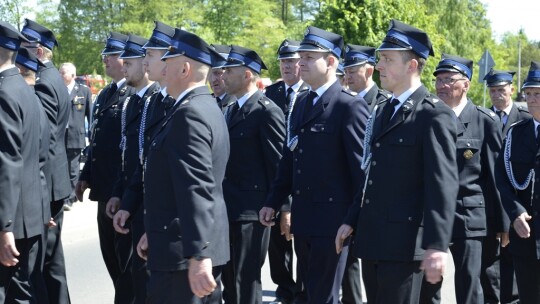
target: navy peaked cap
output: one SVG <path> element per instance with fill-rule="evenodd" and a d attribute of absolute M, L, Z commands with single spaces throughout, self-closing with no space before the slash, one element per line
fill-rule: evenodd
<path fill-rule="evenodd" d="M 25 47 L 21 47 L 18 51 L 16 58 L 16 63 L 25 67 L 26 68 L 35 72 L 37 72 L 40 66 L 44 66 L 44 64 L 31 52 L 26 48 Z"/>
<path fill-rule="evenodd" d="M 175 33 L 175 29 L 174 28 L 159 21 L 155 21 L 155 27 L 151 36 L 146 44 L 144 44 L 143 48 L 148 49 L 158 49 L 167 50 L 171 44 L 171 40 Z"/>
<path fill-rule="evenodd" d="M 230 67 L 245 66 L 251 69 L 260 75 L 262 69 L 267 69 L 264 63 L 257 53 L 253 50 L 243 47 L 235 45 L 231 45 L 231 50 L 227 59 L 227 62 L 224 67 Z"/>
<path fill-rule="evenodd" d="M 540 87 L 540 62 L 538 62 L 532 61 L 530 67 L 527 77 L 523 85 L 523 88 L 536 87 Z"/>
<path fill-rule="evenodd" d="M 515 72 L 511 71 L 504 71 L 490 70 L 490 71 L 484 78 L 484 79 L 487 83 L 488 88 L 489 87 L 500 86 L 510 84 L 512 84 Z"/>
<path fill-rule="evenodd" d="M 123 51 L 120 55 L 120 58 L 125 59 L 140 58 L 145 57 L 145 50 L 143 47 L 148 41 L 148 40 L 142 37 L 136 35 L 130 34 Z"/>
<path fill-rule="evenodd" d="M 119 54 L 123 52 L 127 41 L 128 40 L 128 36 L 120 33 L 114 32 L 110 32 L 109 36 L 108 36 L 106 41 L 106 45 L 102 52 L 102 55 L 106 55 Z"/>
<path fill-rule="evenodd" d="M 291 40 L 285 39 L 281 44 L 278 49 L 277 53 L 278 55 L 278 60 L 284 59 L 299 58 L 301 58 L 300 57 L 297 52 L 298 49 L 300 45 L 300 42 L 298 41 Z"/>
<path fill-rule="evenodd" d="M 20 47 L 21 42 L 29 42 L 29 40 L 23 35 L 14 27 L 10 24 L 4 21 L 0 21 L 0 47 L 13 51 L 17 51 Z"/>
<path fill-rule="evenodd" d="M 344 68 L 344 67 L 343 63 L 340 63 L 339 62 L 338 67 L 336 71 L 336 75 L 339 76 L 343 76 L 345 75 Z"/>
<path fill-rule="evenodd" d="M 56 46 L 58 46 L 58 43 L 53 32 L 49 29 L 29 19 L 25 19 L 25 24 L 21 32 L 26 38 L 32 42 L 36 42 L 42 45 L 51 50 Z"/>
<path fill-rule="evenodd" d="M 343 51 L 343 36 L 330 32 L 324 30 L 313 26 L 309 26 L 304 34 L 304 38 L 300 43 L 300 48 L 298 48 L 298 52 L 329 52 L 333 54 L 338 58 L 340 58 Z"/>
<path fill-rule="evenodd" d="M 396 20 L 391 20 L 389 29 L 382 43 L 377 50 L 379 51 L 384 50 L 399 50 L 403 51 L 408 50 L 413 52 L 422 58 L 427 59 L 430 55 L 434 57 L 434 53 L 431 42 L 427 33 L 419 29 Z"/>
<path fill-rule="evenodd" d="M 472 79 L 473 62 L 472 60 L 453 55 L 443 54 L 442 53 L 442 57 L 435 70 L 433 74 L 435 76 L 441 72 L 457 72 L 462 74 L 470 80 Z"/>
<path fill-rule="evenodd" d="M 202 63 L 211 66 L 217 55 L 220 56 L 215 50 L 200 37 L 192 33 L 176 28 L 175 29 L 175 34 L 171 41 L 171 45 L 168 51 L 163 55 L 162 60 L 169 58 L 180 56 L 185 56 Z"/>
<path fill-rule="evenodd" d="M 368 63 L 372 65 L 376 65 L 376 60 L 375 53 L 376 49 L 373 47 L 362 46 L 358 45 L 348 44 L 345 49 L 345 53 L 343 67 L 346 68 L 351 66 L 362 65 Z"/>
<path fill-rule="evenodd" d="M 220 55 L 219 57 L 215 57 L 213 62 L 212 63 L 212 68 L 215 69 L 219 69 L 223 68 L 227 61 L 227 59 L 231 49 L 231 47 L 227 45 L 212 44 L 211 46 L 213 47 L 216 52 Z"/>
<path fill-rule="evenodd" d="M 311 26 L 306 29 L 303 40 L 301 41 L 299 49 L 296 51 L 321 52 L 329 52 L 340 58 L 342 54 L 342 51 L 344 44 L 343 36 L 330 32 Z"/>

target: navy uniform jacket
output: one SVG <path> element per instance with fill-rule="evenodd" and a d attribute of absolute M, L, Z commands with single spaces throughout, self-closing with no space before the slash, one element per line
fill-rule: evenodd
<path fill-rule="evenodd" d="M 80 176 L 79 180 L 88 182 L 91 189 L 89 199 L 95 201 L 106 202 L 111 197 L 114 184 L 118 176 L 118 171 L 121 164 L 121 154 L 119 146 L 120 142 L 121 116 L 122 108 L 124 100 L 129 96 L 135 93 L 133 88 L 128 86 L 124 82 L 122 86 L 115 91 L 112 96 L 108 97 L 109 86 L 105 88 L 100 92 L 95 101 L 93 110 L 92 135 L 88 156 Z"/>
<path fill-rule="evenodd" d="M 273 101 L 277 106 L 281 108 L 286 118 L 288 114 L 290 106 L 286 98 L 287 92 L 285 88 L 285 84 L 284 81 L 279 81 L 265 88 L 265 95 Z M 298 97 L 298 94 L 309 89 L 309 87 L 304 81 L 296 93 L 296 97 Z"/>
<path fill-rule="evenodd" d="M 70 100 L 69 107 L 70 111 L 69 116 L 68 127 L 66 131 L 65 144 L 67 149 L 83 149 L 86 145 L 85 136 L 86 138 L 85 121 L 85 116 L 90 125 L 90 119 L 92 103 L 92 95 L 90 90 L 87 86 L 75 83 L 70 95 Z"/>
<path fill-rule="evenodd" d="M 69 116 L 69 96 L 68 91 L 58 71 L 54 66 L 52 62 L 48 60 L 43 67 L 40 67 L 36 75 L 35 91 L 40 99 L 49 120 L 51 140 L 49 152 L 49 158 L 44 170 L 46 174 L 49 188 L 51 192 L 51 201 L 57 201 L 68 197 L 72 191 L 69 176 L 65 142 L 65 134 Z"/>
<path fill-rule="evenodd" d="M 385 103 L 379 104 L 369 145 L 372 155 L 363 201 L 357 200 L 353 210 L 345 223 L 355 228 L 355 255 L 360 258 L 373 260 L 402 261 L 421 260 L 425 249 L 447 250 L 451 238 L 457 194 L 459 185 L 456 157 L 456 130 L 455 115 L 451 109 L 421 86 L 409 98 L 396 112 L 386 129 L 382 129 L 381 116 Z"/>
<path fill-rule="evenodd" d="M 161 123 L 166 116 L 166 113 L 175 102 L 174 98 L 164 95 L 162 91 L 154 93 L 150 98 L 146 116 L 143 146 L 143 158 L 146 159 L 151 141 L 155 134 L 161 128 Z M 127 210 L 132 215 L 134 214 L 143 207 L 143 193 L 144 189 L 143 176 L 143 167 L 139 161 L 128 187 L 124 191 L 121 202 L 121 210 Z"/>
<path fill-rule="evenodd" d="M 540 174 L 540 153 L 536 141 L 535 128 L 533 119 L 529 118 L 518 123 L 510 129 L 511 135 L 510 163 L 515 179 L 518 184 L 523 184 L 532 169 L 534 170 L 536 178 L 523 190 L 517 190 L 511 185 L 504 162 L 504 150 L 500 153 L 496 170 L 497 184 L 501 197 L 504 208 L 508 215 L 511 223 L 523 212 L 527 212 L 532 218 L 528 223 L 530 227 L 531 231 L 529 238 L 522 238 L 517 235 L 514 229 L 510 227 L 509 235 L 510 239 L 509 249 L 513 257 L 518 257 L 540 259 L 540 217 L 538 216 L 540 213 L 540 184 L 538 177 Z M 534 184 L 534 196 L 531 201 L 531 192 Z"/>
<path fill-rule="evenodd" d="M 39 104 L 32 90 L 26 83 L 20 74 L 17 68 L 13 67 L 0 72 L 0 191 L 1 195 L 0 202 L 0 230 L 13 232 L 15 239 L 29 238 L 43 233 L 43 218 L 42 191 L 40 177 L 39 159 L 40 143 L 40 112 Z"/>
<path fill-rule="evenodd" d="M 364 99 L 367 103 L 368 104 L 370 113 L 372 112 L 375 106 L 376 105 L 381 102 L 386 100 L 392 96 L 392 94 L 384 90 L 378 88 L 377 84 L 374 84 L 364 97 Z"/>
<path fill-rule="evenodd" d="M 502 205 L 495 181 L 495 163 L 502 146 L 501 123 L 498 117 L 491 111 L 475 105 L 469 100 L 457 119 L 457 143 L 456 141 L 459 188 L 457 199 L 455 220 L 453 228 L 453 239 L 486 236 L 488 226 L 493 227 L 495 233 L 505 231 L 505 227 L 508 222 L 503 217 Z M 487 223 L 489 217 L 490 223 Z"/>
<path fill-rule="evenodd" d="M 125 129 L 126 143 L 125 151 L 121 153 L 121 164 L 117 173 L 117 179 L 111 196 L 122 198 L 125 189 L 129 186 L 131 179 L 140 163 L 139 152 L 139 135 L 141 116 L 147 98 L 149 98 L 153 93 L 158 92 L 160 88 L 158 83 L 154 83 L 148 87 L 142 98 L 135 94 L 130 96 L 125 102 L 128 102 L 126 106 L 125 123 Z"/>
<path fill-rule="evenodd" d="M 50 192 L 48 188 L 47 182 L 47 178 L 44 169 L 47 163 L 49 155 L 50 141 L 50 132 L 49 121 L 39 98 L 35 93 L 34 86 L 29 86 L 34 94 L 36 101 L 38 105 L 40 117 L 39 121 L 40 129 L 39 161 L 40 177 L 41 185 L 42 193 L 41 191 L 42 196 L 43 220 L 44 225 L 48 224 L 51 217 L 50 198 Z"/>
<path fill-rule="evenodd" d="M 217 101 L 217 98 L 216 100 L 219 107 L 223 112 L 224 114 L 227 108 L 227 107 L 231 106 L 236 101 L 236 97 L 232 95 L 227 94 L 226 93 L 224 97 L 221 101 Z"/>
<path fill-rule="evenodd" d="M 258 221 L 258 212 L 262 208 L 272 182 L 275 177 L 282 151 L 285 137 L 285 129 L 284 116 L 280 108 L 272 101 L 263 95 L 258 89 L 245 103 L 231 119 L 227 118 L 230 141 L 230 155 L 223 185 L 225 202 L 227 206 L 229 221 Z M 225 114 L 230 116 L 230 110 Z"/>
<path fill-rule="evenodd" d="M 505 137 L 510 127 L 515 123 L 522 120 L 531 118 L 532 117 L 529 113 L 528 110 L 521 106 L 517 106 L 514 102 L 513 104 L 510 112 L 508 115 L 507 122 L 504 126 L 502 131 L 503 137 Z M 492 106 L 491 110 L 495 112 L 497 110 Z"/>
<path fill-rule="evenodd" d="M 283 157 L 280 162 L 277 177 L 273 183 L 271 192 L 266 201 L 265 206 L 278 210 L 281 204 L 288 195 L 292 194 L 291 216 L 292 220 L 291 232 L 298 236 L 321 236 L 334 238 L 352 203 L 355 195 L 363 186 L 364 174 L 360 168 L 363 150 L 363 140 L 368 111 L 366 102 L 343 89 L 337 80 L 318 100 L 308 115 L 304 115 L 304 108 L 308 94 L 301 94 L 296 100 L 291 116 L 291 132 L 298 137 L 298 143 L 294 151 L 284 146 Z"/>
<path fill-rule="evenodd" d="M 188 258 L 195 256 L 210 257 L 213 266 L 224 265 L 229 259 L 228 221 L 222 190 L 222 185 L 229 153 L 229 140 L 223 115 L 206 86 L 193 89 L 177 103 L 164 120 L 151 143 L 148 153 L 144 177 L 145 185 L 144 197 L 145 215 L 145 227 L 149 244 L 147 268 L 153 271 L 174 271 L 188 269 Z"/>

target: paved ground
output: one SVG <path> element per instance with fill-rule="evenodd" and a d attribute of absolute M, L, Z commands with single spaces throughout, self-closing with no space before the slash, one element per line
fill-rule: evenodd
<path fill-rule="evenodd" d="M 109 277 L 101 257 L 96 222 L 97 203 L 86 200 L 84 203 L 75 203 L 71 211 L 65 213 L 65 221 L 63 233 L 63 241 L 66 260 L 67 274 L 71 297 L 72 304 L 104 304 L 113 303 L 113 293 L 112 282 Z M 273 303 L 275 286 L 270 279 L 268 262 L 263 268 L 263 275 L 264 303 Z M 455 303 L 455 299 L 453 295 L 453 266 L 447 273 L 447 277 L 443 285 L 443 304 Z"/>

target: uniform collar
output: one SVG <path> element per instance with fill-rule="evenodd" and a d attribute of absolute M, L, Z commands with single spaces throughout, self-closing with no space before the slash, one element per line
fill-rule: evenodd
<path fill-rule="evenodd" d="M 243 108 L 242 107 L 251 96 L 256 93 L 257 89 L 256 89 L 252 91 L 247 93 L 241 97 L 237 100 L 239 107 L 239 108 Z"/>

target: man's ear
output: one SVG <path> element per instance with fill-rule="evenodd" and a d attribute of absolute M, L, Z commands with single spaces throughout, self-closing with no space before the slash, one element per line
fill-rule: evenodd
<path fill-rule="evenodd" d="M 367 64 L 366 67 L 365 72 L 366 70 L 365 75 L 366 73 L 366 78 L 372 77 L 374 72 L 374 66 Z"/>
<path fill-rule="evenodd" d="M 408 71 L 410 72 L 414 72 L 417 71 L 419 62 L 418 61 L 417 59 L 412 59 L 410 60 L 409 61 Z"/>

